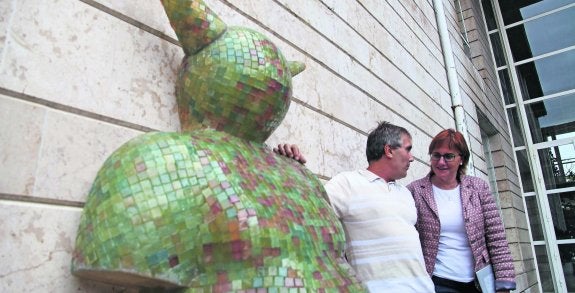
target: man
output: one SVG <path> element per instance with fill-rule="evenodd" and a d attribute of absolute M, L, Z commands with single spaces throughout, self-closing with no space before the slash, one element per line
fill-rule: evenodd
<path fill-rule="evenodd" d="M 433 292 L 433 284 L 426 271 L 418 234 L 414 226 L 417 219 L 416 207 L 410 192 L 395 181 L 405 177 L 410 164 L 413 160 L 411 135 L 406 129 L 386 122 L 381 122 L 368 136 L 366 151 L 368 166 L 366 170 L 343 172 L 333 177 L 325 186 L 330 203 L 341 222 L 345 231 L 347 240 L 346 257 L 370 292 Z M 304 163 L 305 159 L 296 145 L 278 145 L 274 151 Z"/>

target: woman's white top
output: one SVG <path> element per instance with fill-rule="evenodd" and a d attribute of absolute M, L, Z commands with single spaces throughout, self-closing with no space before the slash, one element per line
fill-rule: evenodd
<path fill-rule="evenodd" d="M 433 185 L 433 193 L 437 205 L 441 229 L 439 241 L 438 252 L 433 274 L 439 277 L 461 282 L 469 282 L 474 280 L 474 265 L 472 252 L 467 237 L 464 224 L 463 211 L 460 194 L 459 184 L 455 189 L 449 190 L 443 190 Z"/>

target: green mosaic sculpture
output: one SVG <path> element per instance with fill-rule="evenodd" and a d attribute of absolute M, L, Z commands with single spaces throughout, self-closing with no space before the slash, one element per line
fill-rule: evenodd
<path fill-rule="evenodd" d="M 164 0 L 163 5 L 186 53 L 177 84 L 177 96 L 183 133 L 148 133 L 132 139 L 113 153 L 102 166 L 92 186 L 81 218 L 71 270 L 77 276 L 124 286 L 140 287 L 145 291 L 167 290 L 181 292 L 357 292 L 364 290 L 342 258 L 345 242 L 343 229 L 325 199 L 325 192 L 319 181 L 306 169 L 296 162 L 273 153 L 263 142 L 281 121 L 287 110 L 291 96 L 291 76 L 303 70 L 303 64 L 287 62 L 275 46 L 260 33 L 240 28 L 227 28 L 202 1 L 180 0 Z"/>

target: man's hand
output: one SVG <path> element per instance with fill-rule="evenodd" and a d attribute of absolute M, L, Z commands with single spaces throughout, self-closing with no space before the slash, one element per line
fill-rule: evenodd
<path fill-rule="evenodd" d="M 295 160 L 302 164 L 303 164 L 307 163 L 305 157 L 301 153 L 297 145 L 293 144 L 280 144 L 276 147 L 278 148 L 273 148 L 274 152 L 287 157 Z"/>

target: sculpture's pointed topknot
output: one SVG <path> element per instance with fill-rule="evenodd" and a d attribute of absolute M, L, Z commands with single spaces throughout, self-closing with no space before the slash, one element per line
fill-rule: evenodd
<path fill-rule="evenodd" d="M 288 67 L 292 76 L 294 76 L 302 72 L 306 67 L 304 63 L 297 61 L 288 61 Z"/>
<path fill-rule="evenodd" d="M 211 43 L 223 33 L 226 29 L 226 24 L 205 4 L 203 0 L 161 0 L 169 20 L 183 48 L 186 55 L 192 55 Z"/>

